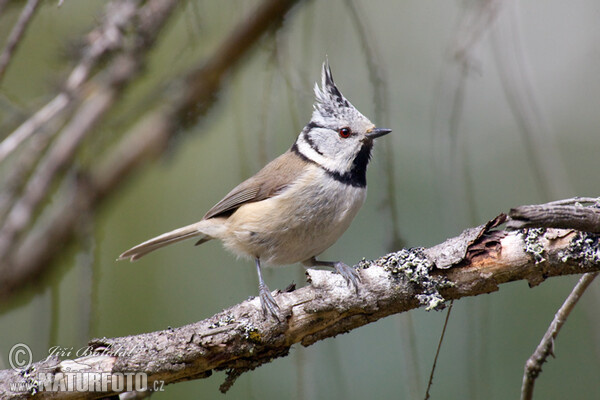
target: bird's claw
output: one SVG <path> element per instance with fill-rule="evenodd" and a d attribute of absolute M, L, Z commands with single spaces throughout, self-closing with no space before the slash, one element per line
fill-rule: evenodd
<path fill-rule="evenodd" d="M 266 285 L 259 285 L 259 296 L 263 313 L 266 316 L 270 315 L 274 317 L 278 321 L 280 321 L 278 314 L 278 312 L 280 309 L 277 303 L 271 293 L 269 289 Z"/>
<path fill-rule="evenodd" d="M 334 267 L 337 272 L 341 275 L 349 286 L 353 286 L 356 292 L 358 293 L 358 286 L 361 280 L 360 274 L 359 274 L 358 270 L 345 264 L 341 262 L 335 262 Z"/>

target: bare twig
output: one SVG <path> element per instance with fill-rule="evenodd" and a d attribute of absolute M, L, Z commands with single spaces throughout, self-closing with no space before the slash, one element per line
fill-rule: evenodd
<path fill-rule="evenodd" d="M 538 346 L 532 355 L 525 364 L 521 394 L 521 400 L 531 400 L 533 396 L 534 384 L 541 371 L 542 364 L 546 361 L 549 355 L 554 356 L 554 341 L 566 320 L 587 288 L 598 275 L 598 272 L 584 274 L 555 315 L 553 320 Z"/>
<path fill-rule="evenodd" d="M 442 330 L 436 351 L 433 364 L 431 370 L 427 387 L 425 395 L 425 400 L 428 400 L 430 397 L 430 390 L 432 386 L 434 374 L 436 367 L 439 355 L 442 345 L 448 323 L 453 304 L 453 301 L 451 301 L 448 307 Z"/>
<path fill-rule="evenodd" d="M 213 102 L 212 96 L 216 94 L 221 84 L 222 79 L 259 38 L 270 28 L 282 22 L 285 15 L 295 5 L 298 0 L 266 0 L 253 11 L 246 20 L 242 21 L 221 44 L 211 57 L 207 57 L 203 65 L 190 72 L 185 79 L 185 85 L 188 89 L 177 101 L 174 108 L 175 119 L 181 122 L 182 126 L 186 127 L 196 122 L 199 117 L 204 114 Z"/>
<path fill-rule="evenodd" d="M 38 7 L 39 0 L 28 0 L 21 13 L 7 40 L 6 46 L 0 56 L 0 82 L 2 81 L 13 54 L 21 40 L 29 23 Z"/>
<path fill-rule="evenodd" d="M 24 141 L 46 123 L 52 119 L 59 111 L 65 108 L 68 102 L 68 95 L 61 93 L 43 107 L 8 136 L 0 143 L 0 163 L 9 155 Z"/>
<path fill-rule="evenodd" d="M 58 115 L 65 112 L 72 104 L 82 100 L 77 95 L 88 79 L 93 69 L 101 58 L 112 52 L 122 50 L 125 44 L 122 33 L 127 25 L 131 23 L 136 16 L 136 0 L 127 0 L 125 1 L 114 1 L 107 4 L 105 17 L 102 24 L 87 35 L 87 43 L 79 62 L 73 69 L 66 81 L 63 91 L 55 97 L 4 139 L 0 144 L 0 163 L 21 144 Z"/>
<path fill-rule="evenodd" d="M 26 185 L 24 193 L 12 207 L 0 229 L 0 260 L 10 260 L 10 253 L 17 249 L 15 242 L 32 221 L 46 197 L 50 194 L 49 188 L 56 183 L 56 177 L 71 164 L 83 139 L 92 132 L 93 128 L 114 103 L 116 98 L 136 74 L 144 60 L 143 51 L 151 46 L 176 4 L 173 0 L 151 0 L 143 7 L 139 9 L 137 21 L 140 27 L 137 32 L 139 40 L 121 57 L 117 57 L 107 68 L 107 77 L 101 76 L 90 95 L 84 99 L 71 120 L 61 132 L 60 136 L 40 163 Z M 81 73 L 73 73 L 66 84 L 70 86 L 81 79 Z M 4 273 L 11 264 L 2 265 Z M 117 12 L 122 7 L 116 7 Z M 124 17 L 119 15 L 116 19 Z"/>
<path fill-rule="evenodd" d="M 161 153 L 165 147 L 173 128 L 164 126 L 164 121 L 154 116 L 149 116 L 134 127 L 119 144 L 117 149 L 112 151 L 98 166 L 88 173 L 82 173 L 65 182 L 62 192 L 63 196 L 57 207 L 53 209 L 44 222 L 31 231 L 14 252 L 13 258 L 4 267 L 5 272 L 0 279 L 0 300 L 9 296 L 15 291 L 39 276 L 47 267 L 48 263 L 56 254 L 56 249 L 73 238 L 81 215 L 88 213 L 134 170 L 146 160 Z"/>
<path fill-rule="evenodd" d="M 70 163 L 76 152 L 81 142 L 98 120 L 111 105 L 115 97 L 114 91 L 98 92 L 83 104 L 74 118 L 63 131 L 59 139 L 40 163 L 34 174 L 28 183 L 24 193 L 7 216 L 0 231 L 0 259 L 5 259 L 6 255 L 14 244 L 15 239 L 30 223 L 38 207 L 46 197 L 49 187 L 54 183 L 54 177 Z"/>
<path fill-rule="evenodd" d="M 32 387 L 18 392 L 10 392 L 11 385 L 27 379 L 40 391 L 35 398 L 94 398 L 98 393 L 44 391 L 53 383 L 58 384 L 65 375 L 61 373 L 78 364 L 86 373 L 104 373 L 105 378 L 120 373 L 147 373 L 148 383 L 164 381 L 165 384 L 208 377 L 213 370 L 226 370 L 228 377 L 222 387 L 223 391 L 242 373 L 286 355 L 295 342 L 305 346 L 378 320 L 392 314 L 403 312 L 421 306 L 441 308 L 445 301 L 497 291 L 500 284 L 525 279 L 533 285 L 553 276 L 600 271 L 600 259 L 596 256 L 600 251 L 598 235 L 551 229 L 544 233 L 533 231 L 490 231 L 488 225 L 472 228 L 469 232 L 426 250 L 419 247 L 388 254 L 374 261 L 360 262 L 361 282 L 358 295 L 347 287 L 342 277 L 329 271 L 308 270 L 309 285 L 291 292 L 275 294 L 283 317 L 280 322 L 263 316 L 258 298 L 253 298 L 214 315 L 211 318 L 179 328 L 119 338 L 94 339 L 89 343 L 94 355 L 60 362 L 53 359 L 34 365 L 28 371 L 0 371 L 0 397 L 7 400 L 30 398 Z M 457 266 L 444 265 L 448 259 L 439 253 L 447 252 L 450 246 L 467 249 Z M 473 229 L 480 231 L 480 235 L 471 235 Z M 536 256 L 543 255 L 543 262 Z"/>

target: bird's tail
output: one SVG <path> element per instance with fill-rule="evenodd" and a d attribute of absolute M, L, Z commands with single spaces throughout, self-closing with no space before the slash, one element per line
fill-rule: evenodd
<path fill-rule="evenodd" d="M 176 229 L 146 241 L 122 253 L 117 260 L 122 260 L 129 259 L 130 261 L 134 261 L 153 251 L 168 245 L 184 240 L 195 237 L 199 237 L 197 244 L 200 244 L 213 238 L 200 230 L 203 229 L 201 225 L 203 221 Z"/>

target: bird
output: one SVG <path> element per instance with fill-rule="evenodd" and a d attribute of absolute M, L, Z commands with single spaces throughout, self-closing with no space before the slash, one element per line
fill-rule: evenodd
<path fill-rule="evenodd" d="M 321 87 L 315 82 L 315 101 L 310 121 L 299 134 L 290 149 L 269 163 L 253 176 L 242 182 L 207 212 L 200 221 L 171 231 L 146 241 L 122 253 L 118 259 L 134 261 L 159 248 L 187 239 L 196 238 L 198 245 L 213 239 L 219 239 L 226 249 L 239 256 L 254 259 L 258 277 L 261 308 L 265 317 L 270 315 L 278 320 L 279 307 L 262 276 L 262 264 L 277 266 L 301 263 L 306 267 L 333 267 L 358 294 L 360 272 L 340 261 L 322 261 L 315 258 L 336 242 L 347 229 L 365 201 L 367 191 L 366 172 L 375 139 L 390 133 L 391 129 L 378 128 L 345 98 L 334 82 L 329 62 L 325 61 L 322 66 Z"/>

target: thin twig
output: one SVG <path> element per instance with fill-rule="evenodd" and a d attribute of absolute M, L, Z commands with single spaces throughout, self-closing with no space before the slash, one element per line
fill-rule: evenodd
<path fill-rule="evenodd" d="M 56 131 L 64 124 L 65 113 L 60 113 L 54 119 L 47 121 L 34 137 L 24 145 L 19 157 L 12 160 L 6 177 L 2 183 L 3 187 L 2 196 L 0 196 L 0 226 L 6 219 L 7 214 L 18 200 L 24 189 L 28 179 L 48 149 Z"/>
<path fill-rule="evenodd" d="M 85 98 L 76 100 L 80 102 L 71 119 L 61 131 L 60 135 L 40 161 L 25 186 L 23 194 L 17 199 L 8 212 L 0 228 L 0 255 L 2 274 L 10 274 L 11 270 L 21 277 L 23 272 L 14 263 L 20 248 L 19 243 L 20 238 L 36 217 L 52 192 L 52 187 L 57 184 L 62 173 L 71 166 L 83 140 L 92 133 L 93 129 L 103 116 L 113 105 L 118 97 L 136 75 L 144 61 L 144 51 L 151 47 L 160 31 L 177 5 L 174 0 L 151 0 L 138 10 L 135 6 L 136 2 L 132 1 L 113 2 L 107 5 L 107 15 L 104 22 L 98 30 L 107 35 L 105 39 L 98 38 L 91 43 L 89 50 L 84 53 L 82 62 L 75 68 L 67 80 L 66 85 L 70 89 L 88 83 L 93 86 Z M 128 23 L 136 14 L 139 26 L 135 45 L 126 47 L 123 56 L 114 58 L 93 83 L 83 81 L 89 72 L 89 66 L 108 49 L 115 49 L 115 43 L 121 43 L 122 36 L 117 33 L 123 25 Z M 62 110 L 71 98 L 67 93 L 56 96 L 57 101 L 50 113 Z M 39 126 L 39 120 L 31 124 Z M 27 133 L 31 134 L 35 130 L 29 129 Z"/>
<path fill-rule="evenodd" d="M 92 128 L 115 100 L 115 93 L 111 91 L 103 93 L 98 92 L 82 105 L 78 113 L 63 131 L 61 136 L 40 163 L 28 183 L 23 195 L 14 205 L 11 211 L 7 216 L 0 231 L 0 259 L 5 259 L 8 252 L 12 247 L 15 239 L 30 223 L 36 211 L 47 195 L 49 189 L 54 182 L 54 177 L 68 166 L 76 153 L 82 140 L 90 133 Z"/>
<path fill-rule="evenodd" d="M 9 135 L 0 143 L 0 164 L 9 155 L 24 141 L 40 128 L 54 117 L 59 111 L 64 109 L 68 102 L 68 97 L 65 93 L 60 93 L 52 100 L 44 106 Z"/>
<path fill-rule="evenodd" d="M 0 57 L 0 82 L 2 81 L 13 54 L 21 40 L 29 23 L 38 7 L 39 0 L 28 0 L 27 4 L 25 5 L 21 14 L 9 36 L 5 47 Z"/>
<path fill-rule="evenodd" d="M 430 388 L 432 387 L 434 374 L 436 367 L 439 355 L 445 334 L 453 304 L 454 301 L 451 301 L 448 307 L 443 327 L 439 341 L 431 370 L 429 379 L 428 384 L 425 395 L 425 400 L 428 400 L 430 396 Z"/>
<path fill-rule="evenodd" d="M 0 142 L 0 164 L 22 143 L 59 115 L 69 109 L 69 105 L 81 101 L 77 95 L 88 79 L 91 73 L 97 65 L 98 61 L 109 53 L 122 49 L 125 44 L 122 33 L 127 25 L 131 23 L 132 19 L 137 15 L 134 1 L 120 1 L 107 4 L 105 17 L 100 26 L 87 35 L 88 42 L 80 61 L 73 69 L 67 79 L 62 92 L 58 94 L 49 102 Z"/>
<path fill-rule="evenodd" d="M 534 385 L 536 379 L 542 371 L 541 367 L 549 355 L 554 356 L 554 341 L 566 320 L 585 291 L 595 278 L 598 276 L 599 272 L 592 272 L 583 275 L 556 314 L 548 329 L 534 352 L 525 364 L 521 394 L 521 400 L 531 400 L 533 396 Z"/>

